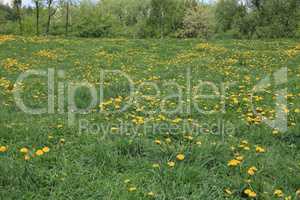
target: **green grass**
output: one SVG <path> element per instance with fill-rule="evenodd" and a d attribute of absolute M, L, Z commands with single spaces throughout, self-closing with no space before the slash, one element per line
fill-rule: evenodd
<path fill-rule="evenodd" d="M 12 37 L 0 36 L 0 146 L 7 146 L 7 151 L 0 153 L 0 199 L 170 199 L 248 199 L 244 191 L 248 188 L 256 192 L 256 199 L 277 199 L 273 193 L 277 189 L 283 190 L 284 196 L 296 199 L 296 192 L 300 187 L 300 99 L 300 50 L 299 41 L 289 40 L 248 41 L 244 40 L 226 40 L 212 41 L 207 44 L 197 40 L 173 40 L 80 39 Z M 123 112 L 100 112 L 99 101 L 90 114 L 77 114 L 74 125 L 69 127 L 67 89 L 69 83 L 87 81 L 99 89 L 100 70 L 120 70 L 128 75 L 134 82 L 136 87 L 141 86 L 139 92 L 135 97 L 135 103 Z M 32 115 L 25 113 L 17 107 L 13 95 L 17 88 L 14 84 L 20 74 L 28 69 L 46 70 L 50 68 L 65 71 L 65 78 L 55 77 L 55 114 Z M 276 117 L 273 112 L 276 107 L 274 98 L 278 88 L 288 88 L 288 130 L 277 134 L 274 130 L 258 119 L 256 123 L 250 119 L 255 119 L 249 98 L 253 88 L 259 81 L 277 71 L 283 67 L 288 67 L 288 82 L 278 87 L 272 83 L 267 91 L 254 94 L 258 98 L 253 103 L 260 113 L 269 118 Z M 105 111 L 117 110 L 116 105 L 124 106 L 129 93 L 129 84 L 125 78 L 114 74 L 106 74 L 104 84 Z M 235 83 L 226 90 L 224 104 L 219 98 L 215 99 L 196 98 L 191 100 L 203 109 L 214 110 L 214 114 L 204 114 L 199 112 L 192 106 L 190 112 L 186 112 L 189 94 L 195 92 L 199 80 L 212 82 L 220 89 L 222 83 Z M 26 79 L 22 87 L 22 97 L 27 105 L 41 108 L 47 106 L 47 77 L 32 76 Z M 78 107 L 85 108 L 92 98 L 86 88 L 81 88 L 76 93 L 76 102 Z M 79 133 L 79 122 L 83 118 L 91 124 L 103 125 L 103 130 Z M 65 84 L 64 114 L 58 111 L 58 97 L 57 88 L 59 82 Z M 134 123 L 134 118 L 141 119 L 140 124 L 126 131 L 110 130 L 123 122 Z M 163 99 L 167 99 L 164 104 L 170 109 L 181 103 L 185 112 L 164 113 L 159 106 Z M 145 124 L 155 124 L 176 125 L 180 128 L 171 130 L 161 129 L 142 129 Z M 165 98 L 172 94 L 178 94 L 178 88 L 164 85 L 169 80 L 181 85 L 183 99 Z M 212 134 L 218 121 L 225 122 L 225 134 Z M 244 158 L 241 164 L 235 167 L 229 167 L 227 162 L 242 154 Z M 41 156 L 33 156 L 37 150 L 47 146 L 51 150 Z M 159 88 L 161 93 L 155 96 L 155 90 L 148 85 L 141 85 L 147 82 L 155 83 Z M 28 148 L 30 159 L 25 161 L 20 149 L 24 147 Z M 187 123 L 201 131 L 195 132 L 181 129 Z M 247 175 L 247 169 L 254 165 L 258 170 L 253 176 Z M 191 75 L 191 89 L 187 84 L 187 74 L 190 69 Z M 178 153 L 184 154 L 186 158 L 182 161 L 175 160 Z M 256 145 L 264 148 L 266 153 L 256 153 Z M 245 139 L 250 150 L 245 150 L 241 144 Z M 227 130 L 229 121 L 233 125 L 234 131 Z M 168 167 L 168 161 L 175 161 L 175 167 Z M 211 94 L 211 88 L 205 87 L 204 92 Z M 122 96 L 121 103 L 116 103 L 117 96 Z M 233 194 L 227 194 L 224 189 L 229 189 Z M 152 164 L 159 164 L 160 168 L 154 168 Z M 225 105 L 225 112 L 221 112 L 220 108 Z M 154 192 L 154 198 L 146 194 Z M 156 144 L 154 140 L 160 140 L 161 144 Z M 105 126 L 110 133 L 104 133 Z M 135 186 L 135 191 L 127 191 Z M 165 140 L 171 139 L 170 144 Z"/>

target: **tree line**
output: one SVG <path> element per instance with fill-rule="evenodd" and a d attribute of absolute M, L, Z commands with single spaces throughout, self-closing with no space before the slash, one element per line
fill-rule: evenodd
<path fill-rule="evenodd" d="M 154 38 L 173 37 L 182 38 L 197 37 L 201 38 L 222 37 L 245 38 L 270 38 L 293 37 L 300 37 L 300 0 L 219 0 L 214 3 L 209 4 L 199 0 L 100 0 L 96 2 L 89 0 L 33 0 L 31 5 L 24 6 L 21 0 L 14 0 L 11 6 L 0 4 L 0 33 L 4 34 L 41 35 L 71 35 L 85 37 L 119 37 L 142 38 Z"/>

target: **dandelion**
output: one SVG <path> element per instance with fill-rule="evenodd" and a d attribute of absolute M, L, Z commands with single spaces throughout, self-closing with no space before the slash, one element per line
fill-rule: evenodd
<path fill-rule="evenodd" d="M 174 161 L 170 161 L 167 163 L 169 167 L 174 167 L 175 166 L 175 162 Z"/>
<path fill-rule="evenodd" d="M 128 184 L 130 181 L 130 179 L 125 179 L 124 182 L 126 184 Z"/>
<path fill-rule="evenodd" d="M 0 149 L 0 153 L 3 153 L 7 151 L 7 147 L 5 146 L 1 146 Z"/>
<path fill-rule="evenodd" d="M 37 156 L 40 156 L 44 154 L 43 150 L 37 150 L 36 153 Z"/>
<path fill-rule="evenodd" d="M 184 138 L 191 141 L 192 139 L 193 141 L 193 137 L 190 135 L 186 135 L 188 136 L 184 136 Z"/>
<path fill-rule="evenodd" d="M 61 124 L 57 125 L 57 128 L 63 128 L 63 126 L 64 125 Z"/>
<path fill-rule="evenodd" d="M 250 176 L 253 176 L 258 169 L 254 166 L 253 166 L 249 168 L 247 172 Z"/>
<path fill-rule="evenodd" d="M 160 145 L 161 143 L 161 141 L 157 139 L 158 140 L 153 141 L 156 142 L 154 143 Z"/>
<path fill-rule="evenodd" d="M 115 132 L 113 131 L 116 131 L 120 129 L 116 127 L 112 127 L 111 130 L 111 131 Z"/>
<path fill-rule="evenodd" d="M 130 192 L 134 192 L 138 189 L 135 187 L 131 187 L 127 190 Z"/>
<path fill-rule="evenodd" d="M 229 161 L 227 165 L 230 167 L 234 167 L 239 165 L 241 162 L 242 161 L 235 159 L 233 159 Z"/>
<path fill-rule="evenodd" d="M 273 194 L 274 196 L 279 198 L 284 196 L 284 194 L 282 190 L 278 189 L 276 189 Z"/>
<path fill-rule="evenodd" d="M 265 149 L 259 146 L 256 146 L 256 152 L 259 153 L 264 153 L 265 151 Z"/>
<path fill-rule="evenodd" d="M 250 189 L 245 189 L 244 191 L 244 195 L 245 194 L 249 197 L 251 198 L 255 198 L 257 196 L 255 192 Z"/>
<path fill-rule="evenodd" d="M 300 198 L 300 187 L 296 192 L 296 196 L 299 196 Z"/>
<path fill-rule="evenodd" d="M 275 129 L 275 130 L 272 131 L 273 136 L 274 135 L 278 135 L 279 133 L 279 131 Z"/>
<path fill-rule="evenodd" d="M 41 150 L 45 153 L 46 153 L 50 151 L 49 147 L 45 147 Z"/>
<path fill-rule="evenodd" d="M 229 189 L 227 188 L 223 191 L 228 195 L 232 195 L 232 191 Z"/>
<path fill-rule="evenodd" d="M 152 197 L 156 196 L 155 195 L 155 193 L 151 191 L 152 192 L 149 192 L 148 191 L 147 196 Z"/>
<path fill-rule="evenodd" d="M 178 154 L 176 157 L 177 160 L 182 161 L 186 158 L 185 157 L 184 154 Z"/>
<path fill-rule="evenodd" d="M 238 156 L 237 155 L 236 160 L 241 161 L 245 160 L 244 159 L 244 157 L 242 156 Z"/>
<path fill-rule="evenodd" d="M 22 149 L 21 147 L 20 152 L 26 154 L 29 152 L 29 149 L 25 147 L 23 148 Z"/>
<path fill-rule="evenodd" d="M 25 155 L 24 158 L 24 160 L 28 161 L 29 159 L 30 161 L 30 156 L 29 155 Z"/>

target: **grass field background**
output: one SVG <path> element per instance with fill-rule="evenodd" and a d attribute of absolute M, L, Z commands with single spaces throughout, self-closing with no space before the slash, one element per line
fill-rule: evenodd
<path fill-rule="evenodd" d="M 174 199 L 296 199 L 300 193 L 300 70 L 300 42 L 293 40 L 222 40 L 207 42 L 194 39 L 182 40 L 169 39 L 159 40 L 93 39 L 0 36 L 0 147 L 0 199 Z M 277 87 L 285 87 L 289 90 L 287 95 L 288 131 L 281 132 L 262 123 L 261 118 L 253 113 L 250 97 L 253 87 L 266 76 L 270 76 L 283 67 L 288 67 L 288 83 Z M 144 85 L 136 95 L 135 103 L 125 112 L 99 112 L 118 110 L 128 99 L 128 81 L 123 77 L 111 74 L 105 75 L 104 90 L 104 102 L 100 103 L 88 114 L 77 115 L 74 126 L 68 126 L 68 118 L 67 83 L 86 81 L 99 88 L 100 70 L 119 70 L 129 75 L 137 86 L 150 81 L 158 85 L 161 92 L 160 96 L 155 96 L 155 91 L 150 86 Z M 218 86 L 222 83 L 236 83 L 226 91 L 225 102 L 215 99 L 192 99 L 203 109 L 216 111 L 214 114 L 203 114 L 192 108 L 190 112 L 164 113 L 158 108 L 163 98 L 174 92 L 176 88 L 163 86 L 165 81 L 174 81 L 181 86 L 184 99 L 170 98 L 163 102 L 171 110 L 181 101 L 185 109 L 188 104 L 188 89 L 186 83 L 188 70 L 191 75 L 191 91 L 196 90 L 195 86 L 199 80 L 212 82 Z M 22 89 L 22 97 L 27 105 L 34 107 L 47 107 L 47 81 L 45 77 L 31 76 L 20 86 L 14 84 L 20 74 L 28 69 L 45 70 L 50 68 L 64 71 L 65 77 L 55 76 L 55 99 L 57 103 L 57 85 L 59 81 L 65 82 L 65 92 L 64 111 L 59 110 L 56 102 L 54 114 L 31 115 L 23 112 L 16 106 L 13 94 L 15 90 Z M 277 86 L 271 83 L 267 91 L 254 94 L 253 103 L 258 113 L 271 119 L 275 117 L 275 101 Z M 185 132 L 180 129 L 170 130 L 142 130 L 121 132 L 117 126 L 122 122 L 129 122 L 139 127 L 148 124 L 161 123 L 182 126 L 186 121 L 193 127 L 201 128 L 202 132 Z M 102 130 L 96 133 L 92 131 L 79 134 L 79 122 L 82 118 L 93 124 L 109 124 L 109 135 Z M 204 124 L 212 125 L 220 121 L 234 124 L 234 131 L 229 134 L 212 134 L 214 126 L 204 127 Z M 87 106 L 91 98 L 86 89 L 82 88 L 76 94 L 77 105 L 83 108 Z M 221 112 L 221 106 L 225 104 L 225 112 Z M 212 93 L 207 87 L 206 93 Z"/>

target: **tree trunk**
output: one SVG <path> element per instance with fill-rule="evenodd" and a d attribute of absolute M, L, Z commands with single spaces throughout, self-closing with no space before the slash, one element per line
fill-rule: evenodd
<path fill-rule="evenodd" d="M 20 8 L 21 9 L 19 4 L 16 5 L 18 20 L 20 32 L 21 36 L 23 33 L 23 28 L 21 14 Z"/>
<path fill-rule="evenodd" d="M 46 32 L 47 36 L 50 30 L 51 17 L 52 15 L 51 11 L 51 7 L 53 0 L 48 0 L 48 18 L 46 28 Z"/>
<path fill-rule="evenodd" d="M 39 33 L 39 2 L 37 1 L 35 1 L 36 9 L 36 34 L 38 37 Z"/>
<path fill-rule="evenodd" d="M 164 38 L 164 20 L 165 14 L 163 10 L 161 10 L 160 23 L 161 34 L 161 38 Z"/>
<path fill-rule="evenodd" d="M 65 29 L 65 33 L 67 37 L 68 34 L 69 20 L 69 1 L 67 0 L 66 5 L 66 18 Z"/>

